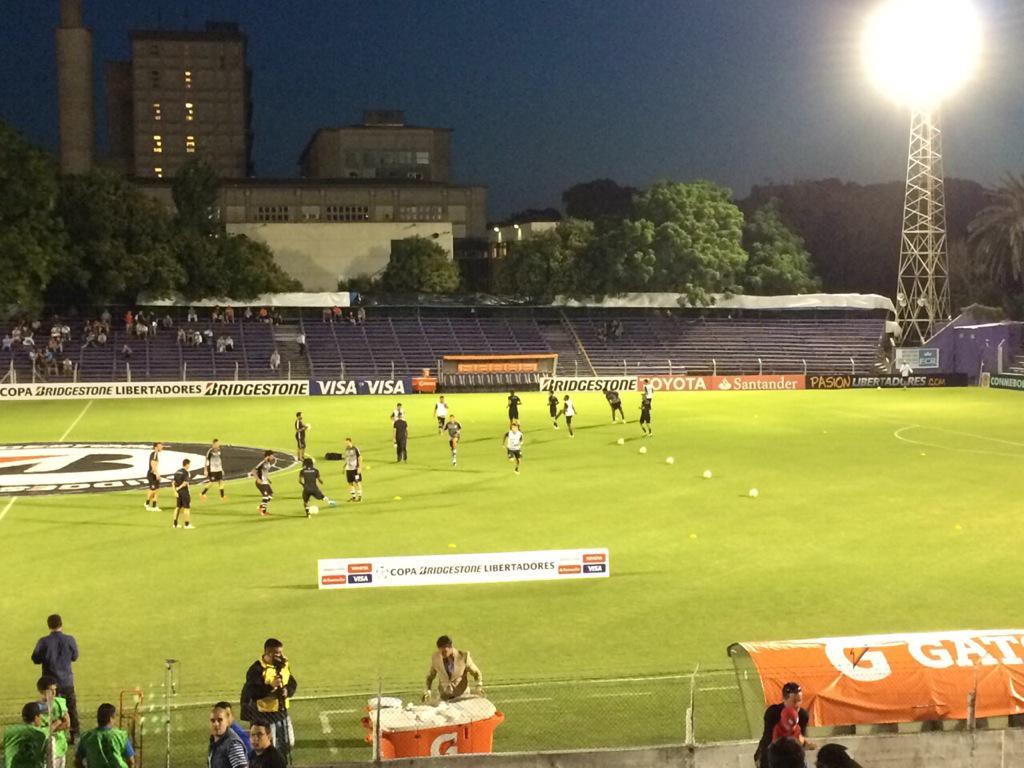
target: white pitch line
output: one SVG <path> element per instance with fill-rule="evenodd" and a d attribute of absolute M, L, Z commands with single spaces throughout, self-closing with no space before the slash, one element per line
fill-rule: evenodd
<path fill-rule="evenodd" d="M 731 691 L 738 690 L 737 686 L 710 686 L 706 687 L 701 687 L 697 688 L 697 692 L 720 691 Z"/>
<path fill-rule="evenodd" d="M 607 692 L 590 694 L 585 698 L 625 697 L 648 696 L 652 696 L 653 692 L 649 691 L 637 692 L 618 692 L 611 691 Z"/>
<path fill-rule="evenodd" d="M 12 497 L 0 512 L 0 521 L 2 521 L 9 511 L 14 504 L 18 497 Z"/>
<path fill-rule="evenodd" d="M 530 702 L 553 701 L 553 697 L 524 697 L 526 698 L 504 699 L 500 699 L 500 704 L 505 705 L 509 703 L 525 703 Z"/>
<path fill-rule="evenodd" d="M 89 400 L 81 411 L 78 416 L 61 436 L 58 440 L 58 442 L 63 442 L 82 418 L 90 407 L 94 401 L 93 400 Z"/>
<path fill-rule="evenodd" d="M 902 433 L 914 429 L 936 429 L 919 425 L 909 425 L 893 431 L 893 436 L 898 440 L 918 446 L 972 454 L 1001 456 L 1013 458 L 1019 458 L 1020 454 L 1010 453 L 980 449 L 970 449 L 918 440 L 906 437 Z M 959 433 L 948 430 L 937 430 L 974 437 L 978 439 L 987 440 L 991 438 L 968 433 Z M 1007 443 L 1010 441 L 995 440 L 999 442 Z"/>

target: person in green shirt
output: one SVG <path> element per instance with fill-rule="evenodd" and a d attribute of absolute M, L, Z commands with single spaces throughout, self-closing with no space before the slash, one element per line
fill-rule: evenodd
<path fill-rule="evenodd" d="M 3 740 L 4 762 L 5 768 L 45 768 L 45 751 L 48 731 L 40 725 L 42 716 L 38 700 L 24 705 L 21 715 L 23 723 L 8 726 L 4 731 Z"/>
<path fill-rule="evenodd" d="M 57 696 L 58 683 L 55 677 L 44 675 L 37 681 L 37 689 L 40 695 L 40 710 L 42 714 L 41 726 L 49 729 L 52 739 L 53 762 L 51 768 L 65 768 L 66 756 L 68 749 L 68 736 L 71 722 L 67 704 L 65 698 Z"/>
<path fill-rule="evenodd" d="M 134 768 L 135 754 L 127 732 L 121 729 L 113 728 L 113 723 L 116 712 L 114 705 L 105 702 L 97 710 L 97 727 L 82 736 L 75 753 L 75 768 Z"/>

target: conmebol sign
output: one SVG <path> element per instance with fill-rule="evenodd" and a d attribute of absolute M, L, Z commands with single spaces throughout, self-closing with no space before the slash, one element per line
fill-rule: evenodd
<path fill-rule="evenodd" d="M 970 630 L 740 643 L 740 647 L 748 653 L 760 676 L 766 703 L 780 702 L 782 686 L 791 680 L 802 684 L 805 704 L 814 725 L 860 724 L 967 718 L 967 694 L 976 689 L 976 714 L 979 718 L 1024 713 L 1024 629 L 1003 630 Z"/>

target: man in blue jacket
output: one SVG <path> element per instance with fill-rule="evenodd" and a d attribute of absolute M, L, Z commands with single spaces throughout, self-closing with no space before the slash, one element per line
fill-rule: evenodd
<path fill-rule="evenodd" d="M 79 722 L 72 667 L 72 663 L 78 660 L 79 654 L 78 647 L 74 637 L 63 633 L 62 620 L 60 614 L 52 614 L 47 619 L 50 634 L 39 639 L 32 654 L 32 663 L 42 665 L 42 675 L 54 678 L 57 682 L 57 695 L 65 700 L 70 718 L 70 728 L 69 743 L 75 743 L 79 734 Z"/>

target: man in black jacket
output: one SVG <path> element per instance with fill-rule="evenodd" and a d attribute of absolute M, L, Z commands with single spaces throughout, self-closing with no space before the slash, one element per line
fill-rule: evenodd
<path fill-rule="evenodd" d="M 270 729 L 266 724 L 254 723 L 250 729 L 250 737 L 252 748 L 248 756 L 249 762 L 249 768 L 286 768 L 286 761 L 280 751 L 275 748 L 271 742 Z"/>
<path fill-rule="evenodd" d="M 774 728 L 780 721 L 782 712 L 785 707 L 792 707 L 798 710 L 798 716 L 801 733 L 806 733 L 808 721 L 808 712 L 800 706 L 802 699 L 802 688 L 797 682 L 788 682 L 783 686 L 782 693 L 783 699 L 781 703 L 769 706 L 764 712 L 764 728 L 763 733 L 754 755 L 755 764 L 760 768 L 769 768 L 768 749 L 772 742 L 772 736 Z M 804 741 L 803 747 L 813 749 L 813 745 Z"/>
<path fill-rule="evenodd" d="M 289 704 L 297 688 L 297 681 L 291 673 L 287 659 L 283 653 L 283 642 L 274 638 L 265 640 L 263 655 L 248 668 L 242 694 L 242 716 L 252 724 L 261 723 L 270 726 L 272 742 L 285 756 L 294 744 L 294 735 L 289 712 Z"/>

